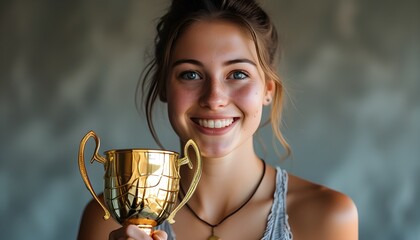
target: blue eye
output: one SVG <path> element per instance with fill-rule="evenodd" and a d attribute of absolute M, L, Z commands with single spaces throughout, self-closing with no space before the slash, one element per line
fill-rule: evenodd
<path fill-rule="evenodd" d="M 246 78 L 249 77 L 245 72 L 241 71 L 236 71 L 232 73 L 227 77 L 230 79 L 236 79 L 241 80 Z"/>
<path fill-rule="evenodd" d="M 180 78 L 187 80 L 194 80 L 201 79 L 201 77 L 197 72 L 191 71 L 185 71 L 180 74 Z"/>

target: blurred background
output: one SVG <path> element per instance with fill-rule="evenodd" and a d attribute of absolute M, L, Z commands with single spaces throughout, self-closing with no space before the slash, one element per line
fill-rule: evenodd
<path fill-rule="evenodd" d="M 279 165 L 292 173 L 346 193 L 353 198 L 359 209 L 360 221 L 360 239 L 420 239 L 420 209 L 417 205 L 420 195 L 420 72 L 420 2 L 416 0 L 393 1 L 389 0 L 320 0 L 316 1 L 290 0 L 262 0 L 262 5 L 271 15 L 282 37 L 283 57 L 279 67 L 288 90 L 284 122 L 284 132 L 293 150 L 293 158 L 281 162 L 273 150 L 265 152 L 259 147 L 262 156 L 273 165 Z M 0 232 L 3 239 L 75 239 L 84 207 L 91 197 L 80 176 L 77 164 L 77 155 L 80 140 L 89 129 L 95 130 L 102 141 L 101 152 L 112 148 L 145 147 L 156 147 L 146 127 L 144 116 L 136 111 L 134 100 L 136 85 L 152 47 L 156 19 L 168 8 L 169 0 L 149 1 L 90 1 L 49 1 L 1 0 L 0 5 L 0 205 Z M 166 120 L 165 108 L 158 112 L 159 133 L 166 148 L 178 151 L 178 142 Z M 91 180 L 96 190 L 101 192 L 103 168 L 98 162 L 88 167 Z M 270 150 L 272 136 L 269 128 L 263 128 L 260 135 Z M 92 151 L 93 143 L 89 143 L 87 152 Z"/>

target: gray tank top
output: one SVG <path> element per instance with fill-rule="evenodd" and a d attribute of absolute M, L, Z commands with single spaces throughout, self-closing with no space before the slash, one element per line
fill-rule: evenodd
<path fill-rule="evenodd" d="M 293 238 L 288 221 L 288 216 L 286 212 L 286 200 L 288 180 L 288 176 L 286 171 L 281 169 L 277 166 L 276 183 L 276 187 L 273 204 L 269 215 L 267 221 L 267 225 L 263 236 L 261 240 L 290 240 Z M 166 221 L 155 229 L 166 231 L 168 235 L 168 240 L 176 240 L 175 234 L 170 224 Z"/>

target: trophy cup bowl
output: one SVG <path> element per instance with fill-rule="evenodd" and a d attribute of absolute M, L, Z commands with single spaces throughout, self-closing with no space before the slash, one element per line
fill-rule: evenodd
<path fill-rule="evenodd" d="M 146 231 L 149 235 L 154 227 L 166 220 L 170 223 L 174 223 L 174 218 L 179 209 L 188 201 L 195 190 L 201 175 L 201 161 L 199 149 L 193 140 L 189 140 L 184 147 L 184 151 L 185 157 L 181 158 L 177 152 L 165 150 L 143 149 L 122 149 L 105 151 L 105 157 L 100 156 L 98 152 L 100 145 L 100 140 L 94 131 L 90 131 L 85 135 L 80 144 L 78 157 L 79 169 L 82 177 L 86 186 L 94 198 L 100 205 L 103 209 L 105 213 L 104 219 L 107 220 L 110 215 L 118 222 L 122 225 L 133 224 Z M 97 161 L 104 165 L 104 205 L 99 199 L 92 187 L 86 169 L 84 158 L 84 151 L 86 143 L 91 137 L 95 140 L 96 144 L 94 152 L 90 162 Z M 178 194 L 180 187 L 180 177 L 179 172 L 180 166 L 187 164 L 192 170 L 192 164 L 188 153 L 191 146 L 195 152 L 197 164 L 195 173 L 189 188 L 181 202 L 177 205 Z"/>

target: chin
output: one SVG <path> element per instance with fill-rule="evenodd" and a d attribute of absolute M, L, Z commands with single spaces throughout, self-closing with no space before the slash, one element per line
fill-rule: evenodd
<path fill-rule="evenodd" d="M 221 158 L 226 156 L 230 153 L 225 149 L 204 149 L 199 151 L 201 151 L 201 156 L 204 158 Z"/>
<path fill-rule="evenodd" d="M 218 138 L 208 139 L 196 138 L 192 138 L 197 144 L 200 150 L 201 156 L 204 158 L 221 158 L 226 156 L 230 154 L 234 148 L 233 144 L 232 146 L 232 141 L 227 141 L 223 139 Z"/>

